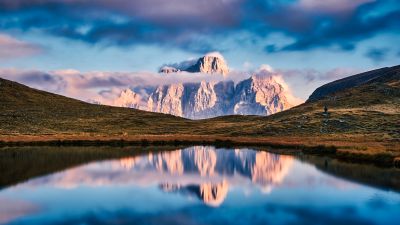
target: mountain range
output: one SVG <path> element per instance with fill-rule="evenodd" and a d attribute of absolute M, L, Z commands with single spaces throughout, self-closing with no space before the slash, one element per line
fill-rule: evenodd
<path fill-rule="evenodd" d="M 300 105 L 269 116 L 251 116 L 233 115 L 201 120 L 190 120 L 172 115 L 143 111 L 135 109 L 92 104 L 35 89 L 7 80 L 0 78 L 0 145 L 9 141 L 13 142 L 78 140 L 107 141 L 117 140 L 132 141 L 184 141 L 192 143 L 208 143 L 219 140 L 228 140 L 242 144 L 269 144 L 289 146 L 302 146 L 333 145 L 337 150 L 337 155 L 350 160 L 356 159 L 369 162 L 377 162 L 392 165 L 395 160 L 400 161 L 400 65 L 382 70 L 372 78 L 367 76 L 363 82 L 353 82 L 353 80 L 363 79 L 363 74 L 356 75 L 327 84 L 317 89 L 320 94 L 317 99 L 311 99 Z M 353 84 L 348 86 L 346 79 Z M 323 112 L 326 105 L 327 113 Z"/>
<path fill-rule="evenodd" d="M 156 86 L 132 86 L 131 88 L 123 90 L 114 101 L 113 105 L 123 107 L 134 108 L 154 112 L 158 112 L 193 119 L 202 119 L 228 115 L 270 115 L 290 108 L 292 105 L 288 100 L 284 87 L 274 77 L 270 76 L 267 70 L 263 69 L 254 74 L 250 77 L 236 84 L 229 79 L 221 81 L 203 81 L 192 83 L 178 83 Z M 203 73 L 215 76 L 228 76 L 229 69 L 224 59 L 220 54 L 214 53 L 210 53 L 193 62 L 194 64 L 182 69 L 169 66 L 164 66 L 159 71 L 167 76 L 171 73 L 178 73 L 184 71 L 191 73 Z"/>

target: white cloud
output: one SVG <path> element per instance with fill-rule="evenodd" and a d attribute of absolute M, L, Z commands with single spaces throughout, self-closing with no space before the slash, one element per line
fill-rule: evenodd
<path fill-rule="evenodd" d="M 299 3 L 300 7 L 301 7 L 308 10 L 317 10 L 325 12 L 343 12 L 350 11 L 356 8 L 360 5 L 365 3 L 377 1 L 375 0 L 301 0 Z"/>
<path fill-rule="evenodd" d="M 39 46 L 16 39 L 8 35 L 0 33 L 0 59 L 9 59 L 13 58 L 29 56 L 37 54 L 39 54 L 42 50 Z"/>
<path fill-rule="evenodd" d="M 100 71 L 82 72 L 70 69 L 64 70 L 58 70 L 45 72 L 32 70 L 4 69 L 0 69 L 0 77 L 11 80 L 16 81 L 35 88 L 67 96 L 85 101 L 90 100 L 107 104 L 113 104 L 114 99 L 120 94 L 122 90 L 129 88 L 149 86 L 167 85 L 177 83 L 197 83 L 201 81 L 213 81 L 217 82 L 222 81 L 232 80 L 236 83 L 248 78 L 254 74 L 275 77 L 277 81 L 281 83 L 285 90 L 287 91 L 288 99 L 291 103 L 296 104 L 303 102 L 292 95 L 292 90 L 284 80 L 282 75 L 274 71 L 270 65 L 262 65 L 259 70 L 251 72 L 241 71 L 231 71 L 228 76 L 213 75 L 207 74 L 182 72 L 169 74 L 163 74 L 147 72 L 104 72 Z"/>

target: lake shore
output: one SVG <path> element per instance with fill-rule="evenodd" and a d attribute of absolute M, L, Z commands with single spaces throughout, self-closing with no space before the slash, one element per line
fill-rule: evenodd
<path fill-rule="evenodd" d="M 170 145 L 174 146 L 189 145 L 212 145 L 222 147 L 270 147 L 282 149 L 282 153 L 296 154 L 300 153 L 305 154 L 329 155 L 331 157 L 350 162 L 364 163 L 368 163 L 386 167 L 399 166 L 399 159 L 393 152 L 400 148 L 399 143 L 388 141 L 377 140 L 363 136 L 348 136 L 339 138 L 334 136 L 306 137 L 281 137 L 277 136 L 269 137 L 237 137 L 213 135 L 145 135 L 103 135 L 82 134 L 78 135 L 36 135 L 0 136 L 0 147 L 13 146 L 116 146 L 127 146 L 131 145 L 138 146 L 161 146 Z"/>

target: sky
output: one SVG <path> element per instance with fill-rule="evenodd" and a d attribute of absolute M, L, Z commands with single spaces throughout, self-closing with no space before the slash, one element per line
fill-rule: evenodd
<path fill-rule="evenodd" d="M 84 100 L 92 97 L 101 91 L 133 85 L 139 85 L 146 80 L 165 79 L 156 73 L 163 64 L 177 63 L 190 59 L 197 58 L 209 52 L 221 52 L 232 70 L 249 75 L 264 65 L 268 65 L 281 75 L 290 88 L 292 93 L 304 101 L 315 88 L 325 83 L 347 76 L 372 69 L 400 64 L 400 1 L 396 0 L 195 0 L 0 0 L 0 77 L 17 81 L 38 88 L 66 95 Z"/>

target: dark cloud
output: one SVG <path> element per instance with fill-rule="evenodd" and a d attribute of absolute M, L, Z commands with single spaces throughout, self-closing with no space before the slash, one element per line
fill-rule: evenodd
<path fill-rule="evenodd" d="M 190 59 L 177 63 L 173 63 L 165 64 L 160 67 L 161 68 L 166 66 L 175 68 L 181 70 L 185 70 L 189 68 L 191 66 L 195 65 L 197 63 L 198 59 Z"/>
<path fill-rule="evenodd" d="M 366 53 L 365 56 L 369 58 L 375 62 L 377 63 L 381 62 L 385 60 L 389 51 L 389 49 L 385 48 L 371 48 L 373 49 L 369 49 Z"/>
<path fill-rule="evenodd" d="M 345 51 L 353 50 L 358 42 L 374 36 L 380 32 L 395 31 L 400 28 L 399 19 L 400 21 L 400 4 L 397 4 L 397 8 L 389 12 L 380 12 L 379 8 L 381 8 L 385 1 L 377 1 L 363 4 L 356 8 L 351 12 L 346 11 L 331 13 L 324 13 L 305 10 L 301 8 L 283 8 L 278 12 L 272 13 L 266 17 L 266 20 L 274 29 L 281 30 L 289 36 L 296 38 L 294 42 L 288 45 L 279 48 L 274 45 L 269 45 L 265 48 L 267 52 L 285 51 L 298 51 L 311 49 L 319 47 L 335 47 Z M 389 0 L 385 3 L 393 2 Z M 287 15 L 292 15 L 287 19 Z"/>
<path fill-rule="evenodd" d="M 206 52 L 212 50 L 221 50 L 219 43 L 215 43 L 216 37 L 234 37 L 239 32 L 246 32 L 261 39 L 265 38 L 272 32 L 281 32 L 294 39 L 293 43 L 283 46 L 279 46 L 275 43 L 271 43 L 265 48 L 267 52 L 286 51 L 298 51 L 311 49 L 319 47 L 335 47 L 342 50 L 353 50 L 359 42 L 382 32 L 397 32 L 400 27 L 400 4 L 395 0 L 380 1 L 362 0 L 328 0 L 323 2 L 315 0 L 282 1 L 262 0 L 156 0 L 116 0 L 112 1 L 104 0 L 91 1 L 81 0 L 1 0 L 0 5 L 0 29 L 18 29 L 25 32 L 34 29 L 53 35 L 59 36 L 94 44 L 98 43 L 122 46 L 140 44 L 152 44 L 176 47 L 195 52 Z"/>

